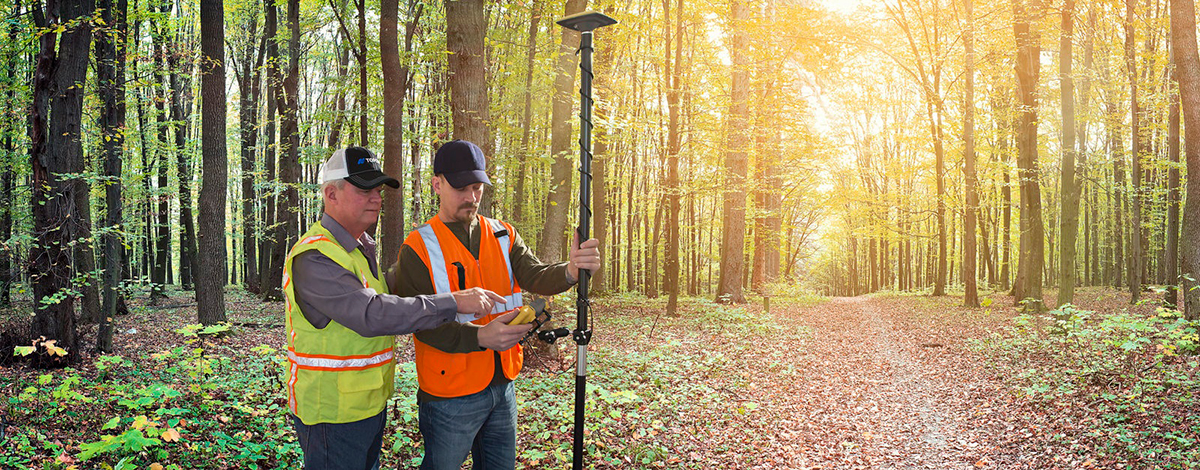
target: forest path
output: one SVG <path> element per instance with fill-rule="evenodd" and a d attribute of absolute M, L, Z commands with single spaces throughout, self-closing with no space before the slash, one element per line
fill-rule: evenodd
<path fill-rule="evenodd" d="M 959 321 L 965 312 L 919 298 L 893 298 L 853 297 L 831 299 L 828 303 L 808 308 L 785 308 L 774 314 L 780 322 L 795 322 L 809 331 L 809 338 L 794 359 L 794 374 L 773 376 L 764 386 L 773 391 L 780 407 L 779 435 L 792 437 L 792 442 L 780 442 L 774 453 L 779 458 L 791 450 L 791 456 L 780 460 L 792 468 L 862 468 L 945 469 L 1008 466 L 1013 462 L 1002 454 L 1016 427 L 1010 422 L 1009 400 L 997 383 L 988 379 L 976 357 L 966 349 L 964 340 L 981 332 Z"/>

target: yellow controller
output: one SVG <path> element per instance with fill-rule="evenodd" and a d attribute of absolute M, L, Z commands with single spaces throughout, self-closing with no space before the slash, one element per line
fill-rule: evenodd
<path fill-rule="evenodd" d="M 533 308 L 526 306 L 517 307 L 517 316 L 507 324 L 512 325 L 517 325 L 526 324 L 534 320 L 536 314 Z"/>

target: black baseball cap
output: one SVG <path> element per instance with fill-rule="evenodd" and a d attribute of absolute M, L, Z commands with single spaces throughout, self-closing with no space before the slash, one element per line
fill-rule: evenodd
<path fill-rule="evenodd" d="M 368 149 L 361 147 L 350 147 L 335 151 L 322 168 L 320 184 L 322 184 L 340 179 L 344 179 L 360 189 L 372 189 L 385 183 L 392 188 L 399 188 L 399 181 L 381 172 L 378 158 Z"/>
<path fill-rule="evenodd" d="M 435 154 L 433 165 L 434 175 L 443 175 L 452 187 L 461 188 L 476 183 L 492 184 L 486 173 L 486 160 L 482 151 L 476 144 L 463 140 L 455 140 L 446 143 L 439 147 Z"/>

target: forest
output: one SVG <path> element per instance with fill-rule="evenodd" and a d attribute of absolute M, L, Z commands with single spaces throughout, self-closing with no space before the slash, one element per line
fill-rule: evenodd
<path fill-rule="evenodd" d="M 0 449 L 1 468 L 298 468 L 302 459 L 282 391 L 286 359 L 284 267 L 288 251 L 323 212 L 318 172 L 335 149 L 369 147 L 401 185 L 383 190 L 383 212 L 368 233 L 379 243 L 378 266 L 392 266 L 407 235 L 439 212 L 431 162 L 441 143 L 463 138 L 483 148 L 490 178 L 479 213 L 507 221 L 542 261 L 565 261 L 584 211 L 604 257 L 590 279 L 593 338 L 584 441 L 588 468 L 1199 468 L 1200 439 L 1200 194 L 1188 176 L 1200 174 L 1200 68 L 1194 0 L 661 0 L 13 0 L 0 14 Z M 517 468 L 563 468 L 572 460 L 571 386 L 577 352 L 569 339 L 530 348 L 518 386 Z M 388 403 L 382 466 L 412 468 L 422 463 L 412 340 L 397 338 L 396 393 Z M 618 20 L 594 32 L 594 69 L 581 71 L 581 35 L 555 21 L 589 10 Z M 557 324 L 574 325 L 575 290 L 549 298 Z"/>

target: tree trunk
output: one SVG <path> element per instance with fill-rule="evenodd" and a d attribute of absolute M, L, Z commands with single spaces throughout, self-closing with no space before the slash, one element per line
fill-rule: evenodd
<path fill-rule="evenodd" d="M 491 148 L 489 126 L 489 102 L 486 75 L 487 64 L 485 59 L 484 38 L 487 28 L 483 0 L 446 0 L 446 26 L 450 99 L 453 129 L 452 138 L 473 142 L 485 150 L 485 157 L 490 162 L 493 156 L 486 150 Z M 485 189 L 485 200 L 480 203 L 480 214 L 490 215 L 489 189 Z"/>
<path fill-rule="evenodd" d="M 103 224 L 108 230 L 103 237 L 103 249 L 105 264 L 102 286 L 103 300 L 96 343 L 97 350 L 104 352 L 113 352 L 113 320 L 117 313 L 120 294 L 118 290 L 122 278 L 124 261 L 123 242 L 120 230 L 123 218 L 122 185 L 121 181 L 125 119 L 125 41 L 127 1 L 102 0 L 98 6 L 104 24 L 110 25 L 110 29 L 97 36 L 95 51 L 96 56 L 97 88 L 101 103 L 100 115 L 97 123 L 102 137 L 101 151 L 104 159 L 102 175 L 113 179 L 105 185 L 106 210 Z"/>
<path fill-rule="evenodd" d="M 288 48 L 288 68 L 282 83 L 282 99 L 279 104 L 280 122 L 280 139 L 281 147 L 278 167 L 280 183 L 284 188 L 277 201 L 276 217 L 275 222 L 278 227 L 275 253 L 272 258 L 271 280 L 282 280 L 284 259 L 293 242 L 297 238 L 299 201 L 296 185 L 300 177 L 299 158 L 300 135 L 298 128 L 299 98 L 298 91 L 300 52 L 299 0 L 288 0 L 288 6 L 286 23 L 289 31 Z"/>
<path fill-rule="evenodd" d="M 1167 227 L 1165 252 L 1164 281 L 1166 289 L 1164 295 L 1165 304 L 1171 308 L 1178 308 L 1179 265 L 1180 197 L 1180 101 L 1178 93 L 1178 67 L 1170 72 L 1170 79 L 1173 83 L 1168 86 L 1168 154 L 1171 164 L 1168 170 L 1167 201 Z"/>
<path fill-rule="evenodd" d="M 664 19 L 667 25 L 665 50 L 666 54 L 664 80 L 669 86 L 667 92 L 667 102 L 669 110 L 666 195 L 668 204 L 667 211 L 669 215 L 666 222 L 667 242 L 665 257 L 665 273 L 664 288 L 668 295 L 666 310 L 668 316 L 677 316 L 679 289 L 679 225 L 680 203 L 679 156 L 681 145 L 679 96 L 681 85 L 680 70 L 682 66 L 683 34 L 683 1 L 679 0 L 676 10 L 676 21 L 674 63 L 670 60 L 671 46 L 669 11 L 670 0 L 664 0 Z"/>
<path fill-rule="evenodd" d="M 359 94 L 358 98 L 359 110 L 359 125 L 360 129 L 359 146 L 367 147 L 370 143 L 368 129 L 368 83 L 366 25 L 366 13 L 365 0 L 358 0 L 356 4 L 358 15 L 358 52 L 357 56 L 359 77 Z M 393 37 L 395 40 L 395 21 L 393 21 Z M 394 3 L 399 0 L 387 0 L 383 3 Z M 381 29 L 381 48 L 383 41 Z M 395 41 L 393 40 L 391 45 L 395 46 Z M 383 22 L 381 10 L 381 23 Z M 385 121 L 387 115 L 385 109 Z M 387 90 L 386 84 L 383 89 Z M 396 15 L 392 15 L 394 20 Z"/>
<path fill-rule="evenodd" d="M 169 55 L 169 66 L 172 71 L 170 79 L 172 94 L 170 110 L 173 124 L 177 168 L 180 227 L 180 256 L 179 279 L 182 290 L 192 290 L 193 280 L 197 259 L 196 231 L 193 214 L 192 184 L 194 163 L 187 150 L 188 119 L 184 110 L 191 110 L 191 70 L 194 63 L 189 57 L 184 65 L 187 69 L 181 69 L 179 60 L 182 53 L 177 52 Z M 176 44 L 182 47 L 189 47 L 190 38 L 185 39 L 182 34 L 177 34 Z M 224 229 L 222 224 L 221 232 L 224 239 Z"/>
<path fill-rule="evenodd" d="M 157 52 L 155 56 L 156 76 L 159 85 L 155 87 L 156 94 L 161 94 L 155 103 L 158 137 L 155 155 L 155 168 L 157 172 L 155 198 L 158 206 L 150 217 L 154 224 L 153 238 L 154 236 L 153 253 L 154 262 L 150 300 L 152 306 L 166 298 L 165 289 L 170 282 L 170 271 L 171 249 L 169 223 L 168 217 L 170 208 L 167 188 L 168 184 L 166 147 L 168 139 L 168 66 L 165 59 L 168 55 L 172 55 L 168 44 L 164 25 L 155 25 L 152 34 Z M 170 11 L 171 2 L 161 0 L 159 4 L 160 11 L 164 16 Z"/>
<path fill-rule="evenodd" d="M 1131 163 L 1132 203 L 1130 219 L 1129 249 L 1127 283 L 1131 305 L 1139 300 L 1142 286 L 1143 256 L 1144 251 L 1141 242 L 1141 208 L 1142 204 L 1140 115 L 1136 68 L 1135 33 L 1133 22 L 1136 0 L 1126 0 L 1126 14 L 1124 23 L 1125 41 L 1125 60 L 1130 86 L 1131 112 Z"/>
<path fill-rule="evenodd" d="M 398 15 L 399 0 L 382 0 L 380 10 L 379 46 L 383 83 L 383 128 L 384 140 L 382 157 L 385 174 L 401 177 L 403 170 L 403 151 L 402 147 L 403 129 L 402 115 L 407 69 L 402 69 L 399 56 Z M 404 205 L 402 190 L 384 185 L 383 192 L 380 238 L 381 245 L 379 266 L 391 266 L 397 258 L 399 250 L 392 247 L 399 247 L 403 241 Z"/>
<path fill-rule="evenodd" d="M 202 0 L 200 5 L 201 49 L 203 60 L 201 64 L 202 122 L 202 179 L 199 202 L 199 248 L 205 255 L 205 262 L 197 263 L 196 290 L 198 322 L 208 325 L 226 320 L 223 290 L 226 278 L 226 255 L 225 236 L 227 168 L 226 139 L 226 95 L 225 91 L 224 26 L 223 0 Z"/>
<path fill-rule="evenodd" d="M 5 165 L 0 171 L 0 205 L 0 239 L 8 240 L 12 237 L 13 219 L 13 212 L 16 202 L 13 194 L 16 176 L 11 165 Z M 13 282 L 12 264 L 14 249 L 0 250 L 0 307 L 8 307 L 11 302 L 11 289 Z M 22 57 L 18 54 L 10 54 L 8 58 L 4 84 L 6 109 L 17 109 L 21 106 L 16 99 L 16 93 L 18 82 L 25 79 L 17 77 L 18 60 Z M 13 137 L 21 125 L 16 116 L 6 114 L 0 119 L 0 124 L 5 131 L 4 138 L 4 151 L 11 155 L 17 155 L 17 149 Z M 8 44 L 15 45 L 20 31 L 20 24 L 11 21 L 8 32 Z M 12 14 L 14 18 L 20 16 L 22 5 L 18 2 L 14 2 Z"/>
<path fill-rule="evenodd" d="M 517 165 L 519 170 L 515 187 L 513 213 L 515 222 L 519 224 L 525 221 L 526 194 L 525 183 L 532 154 L 529 144 L 532 130 L 532 103 L 533 87 L 532 80 L 537 50 L 537 39 L 541 14 L 541 2 L 537 0 L 532 0 L 526 46 L 526 64 L 524 84 L 524 107 L 522 121 L 522 136 Z M 592 289 L 600 292 L 603 288 L 600 279 L 593 278 Z M 599 157 L 593 163 L 603 169 L 603 163 Z M 596 147 L 606 145 L 597 140 Z M 597 229 L 602 230 L 603 224 L 598 224 Z M 599 271 L 592 276 L 597 277 Z M 604 187 L 597 182 L 598 187 Z"/>
<path fill-rule="evenodd" d="M 1018 49 L 1016 62 L 1017 92 L 1021 105 L 1018 118 L 1017 146 L 1021 196 L 1021 218 L 1023 223 L 1017 279 L 1014 290 L 1014 297 L 1019 301 L 1032 300 L 1031 309 L 1042 309 L 1042 287 L 1044 256 L 1044 230 L 1041 213 L 1041 199 L 1037 161 L 1037 102 L 1036 91 L 1040 66 L 1039 58 L 1040 50 L 1036 33 L 1031 30 L 1031 18 L 1037 18 L 1039 14 L 1027 10 L 1023 2 L 1019 1 L 1014 4 L 1014 33 Z"/>
<path fill-rule="evenodd" d="M 747 5 L 741 0 L 734 0 L 730 3 L 732 26 L 731 54 L 732 62 L 731 99 L 726 133 L 729 145 L 725 153 L 724 169 L 723 218 L 720 271 L 716 300 L 721 303 L 745 303 L 742 284 L 746 200 L 745 183 L 747 172 L 747 144 L 744 132 L 748 124 L 749 59 L 746 54 L 748 50 L 748 35 L 743 24 L 749 17 Z"/>
<path fill-rule="evenodd" d="M 1074 0 L 1067 0 L 1061 11 L 1060 53 L 1059 62 L 1060 88 L 1062 122 L 1062 143 L 1061 184 L 1062 204 L 1061 209 L 1059 255 L 1061 266 L 1059 273 L 1059 288 L 1056 306 L 1072 303 L 1076 281 L 1076 244 L 1078 231 L 1080 188 L 1076 182 L 1075 141 L 1076 124 L 1075 119 L 1075 101 L 1072 71 L 1072 51 L 1075 7 Z"/>
<path fill-rule="evenodd" d="M 964 211 L 963 247 L 964 251 L 961 276 L 964 282 L 964 305 L 971 307 L 978 307 L 979 303 L 977 286 L 976 263 L 977 259 L 976 252 L 976 219 L 979 202 L 977 187 L 974 126 L 974 60 L 973 40 L 974 22 L 972 0 L 964 0 L 964 8 L 967 25 L 964 37 L 965 61 L 966 67 L 964 97 L 965 108 L 964 113 L 964 179 L 967 206 Z"/>
<path fill-rule="evenodd" d="M 32 86 L 33 104 L 30 110 L 30 157 L 32 169 L 32 210 L 34 241 L 30 254 L 28 269 L 34 304 L 34 317 L 30 333 L 34 338 L 44 336 L 69 352 L 66 361 L 72 362 L 80 358 L 74 306 L 74 294 L 70 292 L 73 265 L 68 245 L 73 236 L 71 219 L 79 216 L 75 203 L 75 193 L 84 190 L 78 179 L 60 180 L 58 173 L 79 173 L 71 170 L 82 167 L 81 118 L 84 87 L 76 85 L 85 82 L 91 38 L 90 22 L 79 20 L 93 14 L 94 6 L 91 0 L 62 1 L 48 0 L 45 11 L 34 7 L 35 24 L 43 30 Z M 64 27 L 60 38 L 54 28 Z"/>
<path fill-rule="evenodd" d="M 239 124 L 241 140 L 241 159 L 242 219 L 243 275 L 245 287 L 251 294 L 261 294 L 261 289 L 258 266 L 258 238 L 256 229 L 259 220 L 256 208 L 259 196 L 255 186 L 257 162 L 256 163 L 258 109 L 260 94 L 260 71 L 265 55 L 265 42 L 269 39 L 264 36 L 262 45 L 256 49 L 254 38 L 257 33 L 257 14 L 250 14 L 249 34 L 251 38 L 248 43 L 243 59 L 242 70 L 239 76 Z M 250 61 L 251 56 L 256 56 L 256 60 Z"/>
<path fill-rule="evenodd" d="M 266 116 L 264 130 L 266 137 L 264 159 L 265 171 L 262 179 L 273 182 L 277 177 L 276 111 L 283 99 L 283 85 L 282 58 L 279 52 L 277 36 L 278 8 L 274 1 L 264 1 L 264 34 L 268 39 L 266 43 L 266 75 L 267 89 Z M 272 190 L 272 195 L 264 199 L 264 221 L 270 224 L 260 252 L 261 293 L 264 300 L 281 300 L 282 266 L 284 251 L 288 249 L 282 234 L 282 228 L 277 222 L 276 208 L 279 197 Z"/>
<path fill-rule="evenodd" d="M 1170 13 L 1172 41 L 1172 57 L 1178 79 L 1184 125 L 1184 152 L 1188 175 L 1200 175 L 1200 57 L 1197 52 L 1195 9 L 1192 0 L 1170 0 Z M 1191 183 L 1200 181 L 1194 178 L 1188 178 L 1185 189 L 1186 199 L 1182 216 L 1182 239 L 1190 241 L 1182 247 L 1182 261 L 1180 278 L 1181 290 L 1184 295 L 1184 316 L 1191 321 L 1200 320 L 1200 243 L 1195 243 L 1200 237 L 1200 187 Z"/>
<path fill-rule="evenodd" d="M 571 152 L 572 117 L 571 113 L 577 90 L 575 82 L 577 65 L 575 57 L 580 41 L 580 32 L 562 27 L 561 37 L 555 69 L 556 74 L 554 85 L 551 124 L 551 135 L 550 152 L 554 158 L 544 212 L 544 223 L 538 247 L 539 259 L 546 261 L 563 259 L 562 247 L 567 239 L 567 221 L 568 211 L 571 206 L 572 172 L 575 153 Z M 587 6 L 587 0 L 566 0 L 563 16 L 582 12 Z"/>

